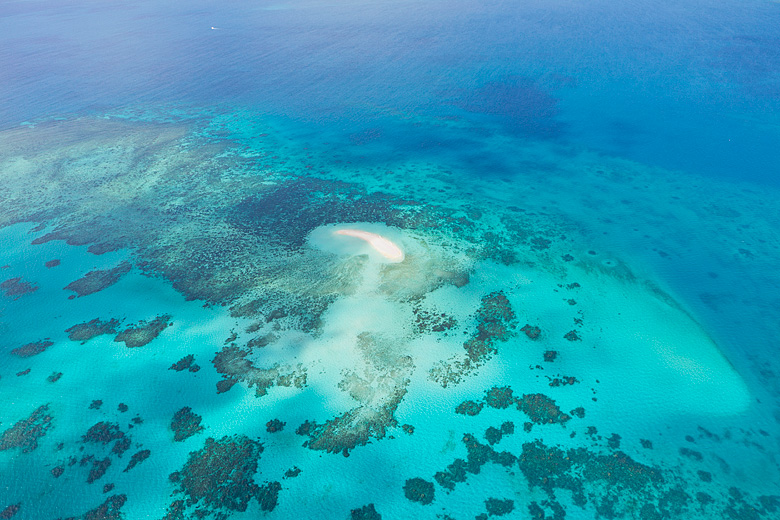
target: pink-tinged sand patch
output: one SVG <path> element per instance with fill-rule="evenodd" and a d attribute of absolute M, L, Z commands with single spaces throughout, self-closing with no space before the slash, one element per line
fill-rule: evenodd
<path fill-rule="evenodd" d="M 361 239 L 367 242 L 379 253 L 386 258 L 394 262 L 400 262 L 404 260 L 404 252 L 392 241 L 376 233 L 354 229 L 338 229 L 335 234 L 340 235 L 349 236 Z"/>

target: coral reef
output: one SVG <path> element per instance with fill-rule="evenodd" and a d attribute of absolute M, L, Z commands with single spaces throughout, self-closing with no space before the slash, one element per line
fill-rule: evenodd
<path fill-rule="evenodd" d="M 529 324 L 525 324 L 520 330 L 525 333 L 527 337 L 533 340 L 538 339 L 541 333 L 541 329 L 537 326 L 533 326 Z"/>
<path fill-rule="evenodd" d="M 463 360 L 455 358 L 439 363 L 430 370 L 429 378 L 445 387 L 460 383 L 464 377 L 476 370 L 498 352 L 496 343 L 506 341 L 514 334 L 513 330 L 516 326 L 515 314 L 507 297 L 502 291 L 497 291 L 482 297 L 480 306 L 474 315 L 477 321 L 477 331 L 462 345 L 467 354 Z"/>
<path fill-rule="evenodd" d="M 434 499 L 435 490 L 433 483 L 420 478 L 413 478 L 406 481 L 403 488 L 405 496 L 408 500 L 426 505 L 430 504 Z"/>
<path fill-rule="evenodd" d="M 260 397 L 267 394 L 268 389 L 276 385 L 300 388 L 306 385 L 306 370 L 300 365 L 293 367 L 275 365 L 267 369 L 258 368 L 246 357 L 251 353 L 234 346 L 223 347 L 220 352 L 216 353 L 212 362 L 219 373 L 227 378 L 222 381 L 229 381 L 226 383 L 222 382 L 218 383 L 218 393 L 229 390 L 237 381 L 244 381 L 249 388 L 255 387 L 256 396 Z"/>
<path fill-rule="evenodd" d="M 107 321 L 103 321 L 97 318 L 87 322 L 75 325 L 65 330 L 70 340 L 84 343 L 95 337 L 106 334 L 114 334 L 120 323 L 119 320 L 111 319 Z"/>
<path fill-rule="evenodd" d="M 25 281 L 20 277 L 8 279 L 0 283 L 0 290 L 4 291 L 4 296 L 16 300 L 25 295 L 34 292 L 38 290 L 38 286 Z"/>
<path fill-rule="evenodd" d="M 358 335 L 357 347 L 364 362 L 362 374 L 348 371 L 338 386 L 361 404 L 322 424 L 307 421 L 296 430 L 297 434 L 309 436 L 309 440 L 304 443 L 309 449 L 338 453 L 348 456 L 350 450 L 368 443 L 371 438 L 382 439 L 386 436 L 387 429 L 398 426 L 394 414 L 399 404 L 405 395 L 411 373 L 414 368 L 411 358 L 407 356 L 397 356 L 393 340 L 363 332 Z"/>
<path fill-rule="evenodd" d="M 99 479 L 103 476 L 111 464 L 111 459 L 107 457 L 101 460 L 93 460 L 92 463 L 92 468 L 91 468 L 86 482 L 90 484 Z"/>
<path fill-rule="evenodd" d="M 127 501 L 127 496 L 123 494 L 119 495 L 114 495 L 106 499 L 102 504 L 95 508 L 78 517 L 71 517 L 61 520 L 120 520 L 124 519 L 121 509 Z"/>
<path fill-rule="evenodd" d="M 54 344 L 52 341 L 44 340 L 40 340 L 35 342 L 29 343 L 14 349 L 10 352 L 13 354 L 20 357 L 30 357 L 41 353 Z"/>
<path fill-rule="evenodd" d="M 271 511 L 275 508 L 281 485 L 277 482 L 269 482 L 261 486 L 255 483 L 254 478 L 258 469 L 258 462 L 263 449 L 261 444 L 244 436 L 237 435 L 216 440 L 211 438 L 206 439 L 204 447 L 189 454 L 188 460 L 180 471 L 171 475 L 170 479 L 178 485 L 176 493 L 184 495 L 184 502 L 175 506 L 181 513 L 186 508 L 196 507 L 199 515 L 224 514 L 233 511 L 245 512 L 251 499 L 256 499 L 263 511 Z M 171 515 L 174 508 L 168 508 Z"/>
<path fill-rule="evenodd" d="M 149 449 L 145 449 L 133 454 L 131 458 L 123 472 L 127 472 L 129 471 L 149 457 L 151 453 Z"/>
<path fill-rule="evenodd" d="M 513 390 L 507 386 L 505 387 L 493 387 L 486 392 L 485 403 L 492 408 L 503 409 L 507 408 L 514 403 Z"/>
<path fill-rule="evenodd" d="M 100 444 L 107 444 L 118 439 L 122 439 L 125 435 L 120 429 L 118 424 L 101 421 L 90 427 L 86 434 L 82 436 L 82 441 L 85 442 Z"/>
<path fill-rule="evenodd" d="M 373 502 L 360 508 L 352 509 L 350 515 L 351 513 L 351 520 L 382 520 L 382 516 L 376 511 Z"/>
<path fill-rule="evenodd" d="M 137 326 L 128 328 L 120 332 L 113 341 L 118 342 L 124 342 L 127 348 L 131 348 L 142 347 L 154 340 L 163 330 L 171 324 L 169 323 L 171 316 L 166 314 L 159 316 L 148 322 L 140 322 Z"/>
<path fill-rule="evenodd" d="M 52 416 L 48 414 L 48 405 L 44 405 L 37 408 L 27 419 L 19 421 L 0 435 L 0 451 L 17 448 L 21 448 L 23 453 L 28 453 L 38 447 L 38 440 L 46 434 L 52 425 Z"/>
<path fill-rule="evenodd" d="M 7 520 L 5 519 L 10 519 L 18 513 L 21 508 L 21 503 L 16 503 L 18 504 L 13 504 L 6 507 L 0 512 L 0 519 Z"/>
<path fill-rule="evenodd" d="M 201 425 L 202 417 L 192 412 L 191 407 L 184 407 L 175 413 L 171 421 L 170 427 L 174 434 L 174 441 L 181 442 L 205 429 Z"/>
<path fill-rule="evenodd" d="M 502 516 L 511 513 L 514 509 L 514 501 L 510 499 L 504 499 L 488 498 L 485 502 L 487 513 L 491 516 Z"/>
<path fill-rule="evenodd" d="M 514 423 L 506 421 L 502 424 L 500 428 L 490 427 L 486 430 L 485 435 L 485 439 L 492 445 L 500 442 L 504 435 L 510 434 L 514 433 Z"/>
<path fill-rule="evenodd" d="M 102 290 L 116 283 L 126 274 L 131 270 L 131 264 L 127 262 L 123 262 L 113 268 L 105 270 L 96 270 L 86 273 L 83 277 L 68 284 L 64 289 L 75 292 L 78 297 L 86 296 Z M 49 235 L 44 236 L 34 240 L 32 244 L 37 244 L 44 243 L 50 240 Z"/>
<path fill-rule="evenodd" d="M 266 431 L 269 433 L 274 433 L 282 431 L 286 423 L 278 419 L 274 419 L 266 422 Z"/>
<path fill-rule="evenodd" d="M 415 319 L 415 327 L 417 332 L 421 334 L 427 334 L 433 332 L 445 332 L 452 329 L 457 326 L 457 322 L 455 318 L 444 313 L 439 313 L 413 307 L 413 311 Z"/>
<path fill-rule="evenodd" d="M 570 416 L 562 412 L 556 404 L 554 400 L 542 394 L 524 394 L 521 398 L 517 400 L 517 408 L 526 414 L 535 424 L 563 424 L 572 418 Z"/>
<path fill-rule="evenodd" d="M 194 362 L 194 355 L 189 354 L 170 366 L 169 370 L 179 371 L 188 370 L 191 372 L 196 372 L 201 368 L 196 364 Z"/>
<path fill-rule="evenodd" d="M 484 403 L 468 400 L 463 402 L 456 407 L 455 412 L 459 414 L 473 416 L 477 415 L 481 411 L 484 406 Z"/>

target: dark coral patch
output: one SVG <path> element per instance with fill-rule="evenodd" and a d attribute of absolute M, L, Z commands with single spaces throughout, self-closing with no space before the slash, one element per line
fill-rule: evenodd
<path fill-rule="evenodd" d="M 517 402 L 517 408 L 526 414 L 535 424 L 550 424 L 554 423 L 563 424 L 572 418 L 569 415 L 562 412 L 556 404 L 554 400 L 542 394 L 524 394 Z"/>
<path fill-rule="evenodd" d="M 284 475 L 285 478 L 294 478 L 298 476 L 301 472 L 302 470 L 296 466 L 292 468 L 287 470 Z"/>
<path fill-rule="evenodd" d="M 270 433 L 274 433 L 282 431 L 286 423 L 278 419 L 274 419 L 266 422 L 266 431 Z"/>
<path fill-rule="evenodd" d="M 52 268 L 60 265 L 61 261 L 58 259 L 53 259 L 46 262 L 45 263 L 45 267 L 50 268 Z"/>
<path fill-rule="evenodd" d="M 537 326 L 529 325 L 531 324 L 527 324 L 520 329 L 520 330 L 525 333 L 527 337 L 533 340 L 538 339 L 541 333 L 541 329 Z"/>
<path fill-rule="evenodd" d="M 16 503 L 18 504 L 13 504 L 6 507 L 0 512 L 0 519 L 5 519 L 3 520 L 10 519 L 16 515 L 21 508 L 21 503 Z"/>
<path fill-rule="evenodd" d="M 467 476 L 466 474 L 467 464 L 465 460 L 457 457 L 444 471 L 439 471 L 434 475 L 434 479 L 443 487 L 447 489 L 454 490 L 456 482 L 457 483 L 465 482 Z"/>
<path fill-rule="evenodd" d="M 35 342 L 29 343 L 17 348 L 12 350 L 11 353 L 20 357 L 29 357 L 34 356 L 43 352 L 49 347 L 55 344 L 51 341 L 45 340 L 40 340 Z"/>
<path fill-rule="evenodd" d="M 309 436 L 310 440 L 304 444 L 309 448 L 315 450 L 322 450 L 332 453 L 341 453 L 345 456 L 349 456 L 349 452 L 357 446 L 365 446 L 372 438 L 383 439 L 386 435 L 387 429 L 398 426 L 394 415 L 395 411 L 406 393 L 406 385 L 409 380 L 403 380 L 385 395 L 381 401 L 370 406 L 359 406 L 321 424 L 307 421 L 297 429 L 296 433 Z"/>
<path fill-rule="evenodd" d="M 98 292 L 118 282 L 131 268 L 131 264 L 127 262 L 123 262 L 111 269 L 90 271 L 81 278 L 70 283 L 63 289 L 75 292 L 78 297 L 84 296 Z"/>
<path fill-rule="evenodd" d="M 95 337 L 106 334 L 112 334 L 116 333 L 116 329 L 120 324 L 119 320 L 111 319 L 107 321 L 103 321 L 97 318 L 87 322 L 75 325 L 65 330 L 70 340 L 75 341 L 85 342 Z"/>
<path fill-rule="evenodd" d="M 373 503 L 372 503 L 365 506 L 351 510 L 351 520 L 382 520 L 382 516 L 376 511 Z"/>
<path fill-rule="evenodd" d="M 510 499 L 506 499 L 488 498 L 485 502 L 488 515 L 493 516 L 502 516 L 511 513 L 514 509 L 514 501 Z"/>
<path fill-rule="evenodd" d="M 21 448 L 23 453 L 27 453 L 38 447 L 38 439 L 45 436 L 52 424 L 52 416 L 48 414 L 48 405 L 43 405 L 36 409 L 27 419 L 19 421 L 0 436 L 0 451 L 16 448 Z"/>
<path fill-rule="evenodd" d="M 109 496 L 102 504 L 80 516 L 68 518 L 64 520 L 123 520 L 125 517 L 121 510 L 127 500 L 127 496 L 125 494 Z"/>
<path fill-rule="evenodd" d="M 507 408 L 514 403 L 513 390 L 507 386 L 505 387 L 494 387 L 488 390 L 486 393 L 485 403 L 492 408 L 503 409 Z"/>
<path fill-rule="evenodd" d="M 194 355 L 189 354 L 170 366 L 168 370 L 173 370 L 178 372 L 189 369 L 191 372 L 193 367 L 198 366 L 194 362 Z"/>
<path fill-rule="evenodd" d="M 169 326 L 170 315 L 161 315 L 148 322 L 140 322 L 137 326 L 128 328 L 120 332 L 113 341 L 118 342 L 124 342 L 128 348 L 132 348 L 144 346 L 156 338 L 165 328 Z"/>
<path fill-rule="evenodd" d="M 463 415 L 474 416 L 480 413 L 484 405 L 483 403 L 469 400 L 463 402 L 456 407 L 455 412 Z"/>
<path fill-rule="evenodd" d="M 257 472 L 259 458 L 263 448 L 261 444 L 244 436 L 237 435 L 216 440 L 208 437 L 203 448 L 190 453 L 187 461 L 174 480 L 180 484 L 176 492 L 186 495 L 186 507 L 195 507 L 204 514 L 229 511 L 246 511 L 250 500 L 254 498 L 259 502 L 261 509 L 268 511 L 275 509 L 278 493 L 282 486 L 277 482 L 269 482 L 260 487 L 255 483 L 254 477 Z"/>
<path fill-rule="evenodd" d="M 413 478 L 407 480 L 403 488 L 406 498 L 411 501 L 420 503 L 424 505 L 430 504 L 434 499 L 434 484 L 421 478 Z"/>
<path fill-rule="evenodd" d="M 111 460 L 107 456 L 107 458 L 100 460 L 93 460 L 92 462 L 93 464 L 88 476 L 87 481 L 90 484 L 99 479 L 104 475 L 108 468 L 111 464 Z"/>
<path fill-rule="evenodd" d="M 118 424 L 101 421 L 90 427 L 86 434 L 82 436 L 82 441 L 86 442 L 103 444 L 107 444 L 113 441 L 123 438 L 125 435 L 120 429 Z"/>
<path fill-rule="evenodd" d="M 25 281 L 20 276 L 15 278 L 8 279 L 0 283 L 0 290 L 4 291 L 4 296 L 15 300 L 24 295 L 34 292 L 38 290 L 38 286 Z"/>
<path fill-rule="evenodd" d="M 149 457 L 151 453 L 149 449 L 145 449 L 133 454 L 128 464 L 122 472 L 127 472 L 129 471 Z"/>
<path fill-rule="evenodd" d="M 513 330 L 516 326 L 515 314 L 507 297 L 502 291 L 497 291 L 484 296 L 481 300 L 481 304 L 476 313 L 477 331 L 462 345 L 466 352 L 466 357 L 463 361 L 455 359 L 443 362 L 432 368 L 430 372 L 430 378 L 445 387 L 451 384 L 458 384 L 467 375 L 480 367 L 498 352 L 497 343 L 506 341 L 514 334 Z"/>
<path fill-rule="evenodd" d="M 176 412 L 173 417 L 170 426 L 174 433 L 174 441 L 181 442 L 205 429 L 201 425 L 202 417 L 192 412 L 191 407 L 184 407 Z"/>
<path fill-rule="evenodd" d="M 275 365 L 266 369 L 256 367 L 250 360 L 246 359 L 250 352 L 234 346 L 227 346 L 217 353 L 212 361 L 217 371 L 225 376 L 224 380 L 217 383 L 218 394 L 228 390 L 238 381 L 244 381 L 248 387 L 255 387 L 257 397 L 267 394 L 268 389 L 275 385 L 302 388 L 306 383 L 306 372 L 301 365 L 294 367 Z"/>
<path fill-rule="evenodd" d="M 453 328 L 458 324 L 455 318 L 444 313 L 431 312 L 423 309 L 419 309 L 415 307 L 413 311 L 415 318 L 415 323 L 416 331 L 421 334 L 425 334 L 433 332 L 444 332 Z"/>

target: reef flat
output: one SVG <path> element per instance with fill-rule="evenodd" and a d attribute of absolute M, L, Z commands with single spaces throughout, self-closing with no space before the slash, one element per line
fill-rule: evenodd
<path fill-rule="evenodd" d="M 148 113 L 44 121 L 0 131 L 0 167 L 7 182 L 0 195 L 0 236 L 4 242 L 0 399 L 0 476 L 10 484 L 0 504 L 8 518 L 306 518 L 315 508 L 323 518 L 467 518 L 521 514 L 536 518 L 772 518 L 780 506 L 775 447 L 765 409 L 756 404 L 756 385 L 698 319 L 698 314 L 646 268 L 598 247 L 591 222 L 547 205 L 567 176 L 546 176 L 547 189 L 528 199 L 529 183 L 520 183 L 512 198 L 494 186 L 437 166 L 406 162 L 380 179 L 372 169 L 346 165 L 324 154 L 282 143 L 285 128 L 233 113 L 173 118 Z M 585 171 L 592 195 L 581 203 L 595 204 L 611 173 L 594 167 L 621 169 L 624 182 L 645 182 L 637 166 L 515 142 L 521 154 Z M 750 252 L 759 262 L 774 243 Z"/>

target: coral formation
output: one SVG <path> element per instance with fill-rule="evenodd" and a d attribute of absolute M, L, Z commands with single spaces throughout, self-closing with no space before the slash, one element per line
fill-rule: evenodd
<path fill-rule="evenodd" d="M 20 277 L 8 279 L 0 283 L 0 290 L 4 291 L 4 296 L 16 300 L 25 295 L 34 292 L 38 290 L 38 286 L 25 281 Z"/>
<path fill-rule="evenodd" d="M 439 363 L 430 370 L 429 378 L 445 387 L 449 385 L 460 383 L 466 376 L 476 370 L 498 352 L 497 343 L 506 341 L 514 334 L 513 330 L 516 326 L 515 314 L 507 297 L 502 291 L 497 291 L 482 297 L 480 306 L 474 315 L 477 321 L 477 331 L 462 345 L 466 352 L 465 358 L 461 360 L 456 358 Z"/>
<path fill-rule="evenodd" d="M 199 366 L 194 363 L 194 355 L 189 354 L 170 366 L 169 370 L 179 371 L 188 370 L 192 372 L 196 372 L 199 370 Z"/>
<path fill-rule="evenodd" d="M 541 329 L 537 326 L 529 325 L 531 324 L 525 324 L 520 330 L 525 333 L 527 337 L 533 340 L 538 339 L 541 333 Z"/>
<path fill-rule="evenodd" d="M 435 491 L 433 483 L 420 478 L 411 478 L 406 481 L 403 488 L 405 496 L 408 500 L 426 505 L 430 504 L 434 499 Z"/>
<path fill-rule="evenodd" d="M 554 423 L 563 424 L 572 418 L 570 416 L 562 412 L 556 404 L 554 400 L 542 394 L 524 394 L 521 398 L 517 400 L 517 408 L 526 414 L 535 424 L 552 424 Z"/>
<path fill-rule="evenodd" d="M 351 513 L 351 520 L 382 520 L 382 516 L 376 511 L 373 503 L 364 506 L 360 508 L 352 509 L 350 515 Z"/>
<path fill-rule="evenodd" d="M 256 367 L 247 357 L 251 352 L 233 346 L 227 346 L 217 353 L 212 361 L 217 371 L 225 377 L 224 382 L 217 383 L 218 393 L 229 390 L 236 382 L 241 381 L 245 382 L 249 388 L 255 387 L 256 396 L 260 397 L 266 395 L 268 390 L 275 385 L 302 388 L 306 383 L 306 370 L 300 365 L 295 367 L 275 365 L 270 368 L 264 369 Z"/>
<path fill-rule="evenodd" d="M 99 479 L 104 475 L 108 468 L 111 464 L 111 459 L 107 457 L 101 460 L 93 460 L 92 463 L 92 468 L 91 468 L 86 482 L 90 484 Z"/>
<path fill-rule="evenodd" d="M 96 318 L 87 322 L 75 325 L 65 330 L 70 340 L 84 343 L 95 337 L 106 334 L 112 334 L 116 333 L 116 329 L 120 324 L 119 320 L 111 319 L 107 321 L 103 321 L 98 318 Z"/>
<path fill-rule="evenodd" d="M 127 496 L 123 494 L 119 495 L 114 495 L 108 498 L 99 506 L 77 517 L 71 517 L 61 520 L 120 520 L 124 519 L 121 509 L 127 501 Z"/>
<path fill-rule="evenodd" d="M 455 412 L 459 414 L 473 416 L 477 415 L 483 409 L 484 403 L 468 400 L 463 402 L 456 407 Z"/>
<path fill-rule="evenodd" d="M 170 427 L 174 434 L 174 441 L 181 442 L 205 429 L 201 425 L 202 417 L 192 412 L 191 407 L 184 407 L 175 413 L 171 421 Z"/>
<path fill-rule="evenodd" d="M 286 423 L 278 419 L 274 419 L 266 422 L 266 431 L 270 433 L 274 433 L 282 431 Z"/>
<path fill-rule="evenodd" d="M 27 453 L 37 448 L 39 439 L 47 434 L 52 425 L 52 416 L 48 414 L 48 405 L 43 405 L 35 409 L 27 419 L 19 421 L 0 435 L 0 451 L 17 448 L 21 448 L 23 453 Z"/>
<path fill-rule="evenodd" d="M 149 449 L 145 449 L 133 454 L 131 458 L 123 472 L 127 472 L 129 471 L 149 457 L 151 453 Z"/>
<path fill-rule="evenodd" d="M 485 502 L 487 512 L 489 516 L 502 516 L 511 513 L 514 509 L 514 501 L 510 499 L 506 499 L 488 498 Z"/>
<path fill-rule="evenodd" d="M 269 482 L 259 486 L 254 479 L 258 469 L 258 462 L 263 449 L 262 444 L 240 435 L 218 439 L 207 438 L 203 448 L 190 453 L 187 461 L 180 471 L 171 475 L 171 480 L 178 484 L 176 493 L 184 495 L 184 502 L 176 506 L 181 512 L 185 508 L 195 508 L 204 515 L 246 511 L 251 499 L 256 499 L 263 511 L 271 511 L 275 508 L 281 485 L 277 482 Z M 170 515 L 173 508 L 169 508 Z"/>
<path fill-rule="evenodd" d="M 54 344 L 52 341 L 46 340 L 40 340 L 35 342 L 29 343 L 17 348 L 13 349 L 11 353 L 20 357 L 30 357 L 41 353 Z"/>
<path fill-rule="evenodd" d="M 21 508 L 21 503 L 16 503 L 18 504 L 13 504 L 6 507 L 0 512 L 0 519 L 6 520 L 11 518 L 16 515 Z"/>
<path fill-rule="evenodd" d="M 101 421 L 89 428 L 85 435 L 82 436 L 82 441 L 85 442 L 100 444 L 107 444 L 113 441 L 123 438 L 125 434 L 120 429 L 118 424 Z"/>
<path fill-rule="evenodd" d="M 141 321 L 137 326 L 127 328 L 119 333 L 114 340 L 116 342 L 124 342 L 127 348 L 131 348 L 142 347 L 154 340 L 163 330 L 171 324 L 169 323 L 171 316 L 166 314 L 158 316 L 154 319 L 148 322 Z"/>
<path fill-rule="evenodd" d="M 102 290 L 118 282 L 123 276 L 129 272 L 131 268 L 131 264 L 127 262 L 123 262 L 113 268 L 105 270 L 96 270 L 86 273 L 83 277 L 68 284 L 64 289 L 75 292 L 78 297 L 86 296 Z M 45 234 L 44 236 L 34 240 L 32 244 L 40 244 L 55 238 Z"/>

